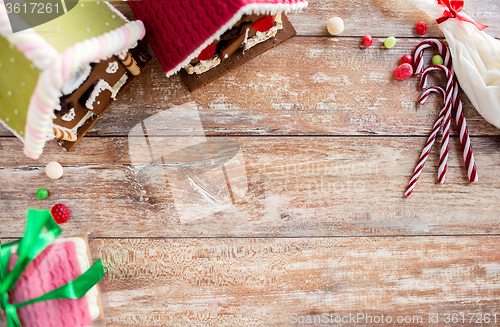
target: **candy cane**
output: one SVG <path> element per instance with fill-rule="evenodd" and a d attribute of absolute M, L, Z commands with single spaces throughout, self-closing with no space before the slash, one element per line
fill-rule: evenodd
<path fill-rule="evenodd" d="M 443 106 L 437 119 L 427 141 L 426 145 L 422 151 L 421 155 L 408 186 L 404 194 L 409 197 L 412 193 L 415 186 L 423 169 L 425 163 L 430 153 L 438 132 L 441 126 L 446 110 L 446 106 Z M 426 89 L 422 95 L 419 101 L 422 106 L 427 99 L 431 92 L 436 92 L 441 94 L 445 99 L 445 91 L 440 87 L 434 86 Z"/>
<path fill-rule="evenodd" d="M 419 44 L 415 52 L 414 59 L 415 57 L 416 74 L 421 74 L 423 71 L 423 51 L 428 48 L 432 47 L 437 48 L 444 61 L 444 65 L 448 67 L 452 73 L 454 81 L 453 89 L 453 109 L 455 112 L 455 120 L 460 132 L 460 141 L 463 152 L 463 156 L 468 175 L 469 182 L 474 182 L 478 180 L 477 167 L 476 167 L 465 117 L 463 113 L 461 100 L 460 98 L 458 84 L 454 71 L 450 54 L 450 52 L 447 47 L 442 41 L 434 39 L 427 39 Z"/>
<path fill-rule="evenodd" d="M 423 53 L 425 49 L 433 47 L 433 48 L 437 48 L 439 53 L 443 59 L 444 64 L 447 68 L 452 69 L 452 62 L 450 52 L 447 47 L 445 43 L 439 40 L 435 39 L 428 39 L 421 42 L 417 47 L 415 51 L 414 58 L 415 70 L 415 74 L 420 74 L 424 72 L 423 63 Z"/>
<path fill-rule="evenodd" d="M 466 168 L 468 174 L 468 178 L 470 182 L 474 182 L 478 180 L 477 168 L 475 162 L 469 134 L 464 114 L 463 115 L 462 104 L 460 96 L 458 93 L 458 84 L 455 79 L 454 102 L 454 108 L 456 112 L 456 123 L 460 131 L 460 141 L 463 153 L 463 157 Z"/>
<path fill-rule="evenodd" d="M 451 71 L 446 67 L 442 65 L 433 65 L 425 68 L 422 74 L 420 86 L 421 88 L 425 88 L 427 81 L 428 76 L 430 72 L 439 70 L 445 72 L 447 79 L 447 84 L 445 94 L 445 108 L 446 110 L 443 125 L 443 133 L 441 145 L 440 158 L 438 172 L 438 183 L 444 183 L 447 169 L 447 164 L 449 149 L 449 139 L 451 120 L 451 115 L 453 104 L 453 99 L 452 99 L 454 88 L 454 79 Z"/>

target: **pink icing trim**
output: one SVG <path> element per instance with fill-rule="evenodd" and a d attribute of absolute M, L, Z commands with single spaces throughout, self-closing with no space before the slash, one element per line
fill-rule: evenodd
<path fill-rule="evenodd" d="M 71 47 L 64 51 L 62 58 L 62 70 L 63 80 L 67 80 L 71 74 L 71 70 L 72 62 L 71 58 L 73 57 L 74 49 Z"/>
<path fill-rule="evenodd" d="M 23 52 L 23 53 L 31 51 L 35 49 L 40 48 L 40 45 L 32 42 L 26 41 L 27 42 L 22 42 L 17 44 L 16 47 L 19 51 Z"/>
<path fill-rule="evenodd" d="M 51 75 L 52 85 L 54 89 L 61 89 L 63 84 L 62 69 L 62 67 L 61 60 L 55 60 L 51 68 L 52 75 L 51 73 Z"/>
<path fill-rule="evenodd" d="M 38 87 L 35 87 L 33 94 L 33 95 L 31 98 L 31 102 L 34 102 L 35 107 L 39 109 L 45 114 L 50 114 L 52 111 L 52 109 L 45 105 L 43 103 L 39 97 Z"/>
<path fill-rule="evenodd" d="M 35 160 L 39 159 L 39 155 L 34 154 L 30 152 L 30 149 L 29 151 L 26 145 L 25 145 L 23 149 L 24 154 L 31 159 Z"/>
<path fill-rule="evenodd" d="M 101 58 L 104 53 L 106 49 L 106 40 L 104 36 L 102 35 L 101 35 L 97 37 L 97 41 L 99 42 L 99 50 L 97 54 L 93 59 L 93 61 L 97 61 Z"/>
<path fill-rule="evenodd" d="M 38 132 L 31 127 L 31 126 L 27 121 L 26 128 L 26 132 L 27 132 L 31 135 L 38 139 L 45 139 L 45 134 L 43 133 Z"/>
<path fill-rule="evenodd" d="M 130 38 L 130 30 L 125 26 L 121 26 L 123 27 L 119 28 L 119 31 L 123 32 L 125 36 L 123 39 L 124 41 L 124 45 L 127 45 L 128 41 Z"/>

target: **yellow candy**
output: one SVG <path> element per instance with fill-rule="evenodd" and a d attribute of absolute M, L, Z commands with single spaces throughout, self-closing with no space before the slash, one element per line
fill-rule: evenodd
<path fill-rule="evenodd" d="M 396 44 L 396 38 L 393 36 L 389 37 L 384 41 L 384 46 L 388 49 L 389 49 L 393 48 Z"/>

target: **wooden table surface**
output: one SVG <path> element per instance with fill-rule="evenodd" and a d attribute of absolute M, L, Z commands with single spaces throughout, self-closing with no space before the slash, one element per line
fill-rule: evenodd
<path fill-rule="evenodd" d="M 402 54 L 411 53 L 422 38 L 415 33 L 415 24 L 423 19 L 430 26 L 426 37 L 443 37 L 436 24 L 406 0 L 312 0 L 307 10 L 289 15 L 298 35 L 191 94 L 176 75 L 166 79 L 156 59 L 70 154 L 51 141 L 37 162 L 23 156 L 20 142 L 0 126 L 0 225 L 2 242 L 21 237 L 27 207 L 48 208 L 59 202 L 69 206 L 73 218 L 63 227 L 66 235 L 91 231 L 93 255 L 103 259 L 106 274 L 104 281 L 111 326 L 272 326 L 336 324 L 343 319 L 343 325 L 387 325 L 390 316 L 393 324 L 406 326 L 473 325 L 500 326 L 500 203 L 500 131 L 484 121 L 467 99 L 463 99 L 480 181 L 468 183 L 455 126 L 452 130 L 446 185 L 437 184 L 438 144 L 434 148 L 411 198 L 402 195 L 443 102 L 435 95 L 424 106 L 416 105 L 420 92 L 416 76 L 401 82 L 392 76 Z M 500 38 L 500 3 L 496 0 L 466 0 L 465 12 L 488 26 L 487 33 Z M 345 32 L 334 38 L 326 32 L 326 20 L 334 15 L 344 18 Z M 43 167 L 50 161 L 59 161 L 66 169 L 63 178 L 49 181 Z M 387 50 L 380 45 L 390 35 L 397 36 L 397 47 Z M 373 35 L 375 44 L 368 49 L 359 45 L 364 34 Z M 35 198 L 38 187 L 46 187 L 51 195 L 44 201 Z M 116 6 L 132 18 L 128 5 L 117 2 Z"/>

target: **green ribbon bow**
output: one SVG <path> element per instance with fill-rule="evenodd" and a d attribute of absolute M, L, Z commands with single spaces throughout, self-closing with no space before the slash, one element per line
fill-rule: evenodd
<path fill-rule="evenodd" d="M 104 272 L 102 262 L 98 261 L 84 273 L 71 282 L 39 297 L 25 302 L 14 304 L 9 303 L 8 292 L 12 289 L 24 270 L 34 258 L 40 254 L 46 247 L 52 243 L 61 232 L 61 229 L 53 219 L 49 210 L 41 210 L 29 209 L 24 237 L 20 240 L 16 241 L 0 246 L 0 308 L 5 310 L 7 318 L 7 325 L 10 327 L 19 327 L 21 326 L 17 312 L 19 308 L 38 302 L 57 299 L 76 299 L 81 298 L 96 284 L 103 278 Z M 9 262 L 11 254 L 11 249 L 14 244 L 18 246 L 17 251 L 18 259 L 13 269 L 9 272 L 7 272 Z M 41 231 L 45 227 L 47 231 Z"/>

